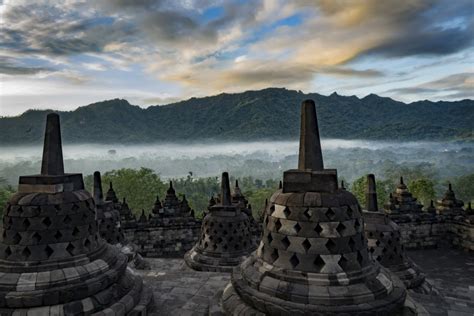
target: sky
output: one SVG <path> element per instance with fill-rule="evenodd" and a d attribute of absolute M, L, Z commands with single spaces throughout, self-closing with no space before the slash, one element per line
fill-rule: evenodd
<path fill-rule="evenodd" d="M 474 0 L 244 0 L 240 1 L 226 0 L 57 0 L 0 0 L 0 116 L 16 116 L 29 109 L 43 109 L 72 110 L 80 106 L 107 99 L 124 98 L 133 104 L 143 106 L 166 104 L 189 98 L 273 87 L 280 87 L 328 95 L 332 93 L 362 97 L 373 93 L 407 102 L 419 100 L 456 100 L 474 98 Z"/>

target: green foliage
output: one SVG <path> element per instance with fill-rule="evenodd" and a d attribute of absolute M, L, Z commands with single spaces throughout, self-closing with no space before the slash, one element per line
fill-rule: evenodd
<path fill-rule="evenodd" d="M 102 174 L 102 183 L 104 194 L 104 198 L 109 186 L 109 182 L 112 181 L 115 192 L 119 198 L 126 197 L 128 203 L 130 207 L 137 215 L 141 214 L 141 210 L 144 209 L 146 213 L 150 212 L 158 194 L 162 200 L 168 187 L 153 170 L 145 168 L 140 169 L 123 169 L 113 170 Z M 92 194 L 93 182 L 93 177 L 91 175 L 86 177 L 85 182 L 86 187 Z"/>
<path fill-rule="evenodd" d="M 470 201 L 474 203 L 474 173 L 470 174 L 469 174 L 459 177 L 453 181 L 453 189 L 456 193 L 456 197 L 464 201 L 466 205 Z"/>
<path fill-rule="evenodd" d="M 14 188 L 11 186 L 6 184 L 6 182 L 4 178 L 0 177 L 0 217 L 4 216 L 3 215 L 4 208 L 6 204 L 6 203 L 15 192 Z"/>
<path fill-rule="evenodd" d="M 413 195 L 415 197 L 425 206 L 429 206 L 431 200 L 436 200 L 435 186 L 435 182 L 430 179 L 426 178 L 419 178 L 414 180 L 413 180 L 408 183 L 408 188 Z"/>
<path fill-rule="evenodd" d="M 326 138 L 409 140 L 459 139 L 473 140 L 472 125 L 474 118 L 474 100 L 466 100 L 451 102 L 439 102 L 423 101 L 407 104 L 387 98 L 371 95 L 361 99 L 354 96 L 307 94 L 285 89 L 270 88 L 258 91 L 250 91 L 234 94 L 223 94 L 202 98 L 194 98 L 165 106 L 152 106 L 145 109 L 130 105 L 126 100 L 117 99 L 100 102 L 79 108 L 74 111 L 61 113 L 61 122 L 63 129 L 63 140 L 67 143 L 131 143 L 156 142 L 156 140 L 175 141 L 184 141 L 210 139 L 221 140 L 294 139 L 298 137 L 301 101 L 308 98 L 314 99 L 318 107 L 318 116 L 321 135 Z M 36 111 L 30 110 L 17 117 L 8 117 L 0 118 L 0 144 L 41 143 L 47 111 Z"/>

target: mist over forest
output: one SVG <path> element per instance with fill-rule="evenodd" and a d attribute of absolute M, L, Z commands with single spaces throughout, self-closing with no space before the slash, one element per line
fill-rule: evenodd
<path fill-rule="evenodd" d="M 103 172 L 123 168 L 135 169 L 145 167 L 153 170 L 163 179 L 173 179 L 185 177 L 191 173 L 194 178 L 218 176 L 221 172 L 227 171 L 235 178 L 250 176 L 258 180 L 280 179 L 284 170 L 296 168 L 297 164 L 298 142 L 294 141 L 283 142 L 246 142 L 178 144 L 112 145 L 83 144 L 79 145 L 63 145 L 66 172 L 78 172 L 88 175 L 97 170 Z M 357 140 L 322 139 L 325 168 L 337 168 L 339 177 L 349 183 L 368 173 L 373 173 L 380 179 L 397 177 L 403 174 L 416 172 L 440 181 L 447 180 L 466 174 L 474 172 L 474 142 L 389 142 Z M 20 175 L 39 173 L 42 150 L 40 146 L 0 147 L 0 175 L 8 184 L 16 185 Z"/>

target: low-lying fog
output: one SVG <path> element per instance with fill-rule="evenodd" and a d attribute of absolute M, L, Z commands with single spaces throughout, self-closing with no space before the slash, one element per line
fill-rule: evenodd
<path fill-rule="evenodd" d="M 186 177 L 190 171 L 196 177 L 214 176 L 225 170 L 237 177 L 250 176 L 261 179 L 280 178 L 283 170 L 295 168 L 297 164 L 298 142 L 281 142 L 197 143 L 192 145 L 168 144 L 124 145 L 98 144 L 64 145 L 63 150 L 66 171 L 90 174 L 97 170 L 103 172 L 114 169 L 147 167 L 153 169 L 164 178 L 173 178 Z M 350 182 L 354 179 L 370 172 L 382 177 L 388 172 L 399 172 L 400 168 L 422 169 L 438 178 L 449 178 L 474 172 L 474 143 L 408 142 L 387 142 L 355 140 L 324 139 L 322 143 L 325 168 L 337 168 L 340 176 Z M 41 146 L 17 146 L 15 147 L 0 147 L 0 176 L 12 184 L 16 184 L 19 175 L 39 173 L 42 150 Z"/>

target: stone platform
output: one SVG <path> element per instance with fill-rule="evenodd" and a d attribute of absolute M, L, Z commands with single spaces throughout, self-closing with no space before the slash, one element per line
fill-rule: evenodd
<path fill-rule="evenodd" d="M 182 259 L 145 259 L 151 263 L 151 270 L 137 271 L 152 288 L 155 300 L 155 308 L 151 315 L 208 315 L 209 302 L 217 292 L 223 290 L 230 280 L 230 274 L 226 273 L 206 272 L 199 272 L 188 268 Z M 448 248 L 408 251 L 407 255 L 426 272 L 427 280 L 439 290 L 441 296 L 409 293 L 411 297 L 421 304 L 428 313 L 423 315 L 436 315 L 461 316 L 474 315 L 474 254 Z"/>

